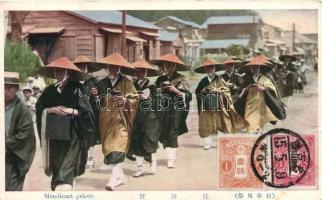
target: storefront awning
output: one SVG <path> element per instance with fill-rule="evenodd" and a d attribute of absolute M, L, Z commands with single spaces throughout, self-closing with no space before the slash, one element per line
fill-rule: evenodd
<path fill-rule="evenodd" d="M 106 32 L 113 33 L 121 34 L 122 32 L 122 30 L 120 29 L 109 28 L 105 28 L 101 27 L 100 29 Z M 126 31 L 126 33 L 130 33 L 132 32 Z"/>
<path fill-rule="evenodd" d="M 154 33 L 142 31 L 139 33 L 143 33 L 141 34 L 153 37 L 159 37 L 159 34 L 158 33 Z"/>
<path fill-rule="evenodd" d="M 30 35 L 31 34 L 59 34 L 63 32 L 64 31 L 64 27 L 46 27 L 44 28 L 34 28 L 28 31 Z"/>
<path fill-rule="evenodd" d="M 136 42 L 145 42 L 147 41 L 143 39 L 135 36 L 126 36 L 126 39 Z"/>

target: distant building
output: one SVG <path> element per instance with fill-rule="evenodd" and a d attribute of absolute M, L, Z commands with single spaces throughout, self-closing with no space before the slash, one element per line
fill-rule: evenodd
<path fill-rule="evenodd" d="M 247 45 L 250 47 L 253 47 L 257 41 L 257 39 L 260 35 L 261 20 L 259 16 L 253 15 L 255 16 L 214 16 L 207 19 L 202 26 L 203 29 L 206 30 L 207 34 L 206 40 L 212 41 L 216 40 L 225 41 L 244 41 L 248 40 L 249 41 Z M 206 42 L 206 44 L 215 44 L 212 42 Z M 220 49 L 218 46 L 216 49 Z"/>
<path fill-rule="evenodd" d="M 227 39 L 211 40 L 207 40 L 202 43 L 200 47 L 201 51 L 201 55 L 212 54 L 219 54 L 224 53 L 225 49 L 230 46 L 233 45 L 237 45 L 246 47 L 249 46 L 250 39 L 246 39 L 248 38 L 244 39 Z"/>
<path fill-rule="evenodd" d="M 182 33 L 182 37 L 192 39 L 192 38 L 196 31 L 198 31 L 201 27 L 201 25 L 197 24 L 197 23 L 181 19 L 177 17 L 173 16 L 167 16 L 162 18 L 156 22 L 154 24 L 159 27 L 170 32 L 180 32 Z"/>
<path fill-rule="evenodd" d="M 182 54 L 185 60 L 188 64 L 192 64 L 196 61 L 199 60 L 200 52 L 200 48 L 199 48 L 205 37 L 204 30 L 201 29 L 201 25 L 191 21 L 184 20 L 174 16 L 168 16 L 163 18 L 162 18 L 156 22 L 154 24 L 169 32 L 180 33 L 184 41 L 184 45 L 183 52 Z"/>
<path fill-rule="evenodd" d="M 121 52 L 121 33 L 122 13 L 119 11 L 30 11 L 24 22 L 23 27 L 27 39 L 32 48 L 38 52 L 45 64 L 61 56 L 66 56 L 72 60 L 79 55 L 85 55 L 92 59 L 93 61 L 111 54 L 114 52 Z M 159 58 L 160 54 L 159 27 L 129 15 L 127 15 L 126 20 L 127 30 L 126 34 L 125 57 L 131 62 L 135 61 L 140 58 L 151 59 Z"/>
<path fill-rule="evenodd" d="M 292 52 L 303 52 L 306 57 L 312 57 L 317 56 L 317 51 L 318 45 L 317 41 L 306 36 L 297 32 L 296 32 L 293 34 L 293 31 L 283 31 L 282 36 L 282 40 L 285 41 L 286 44 Z M 293 47 L 293 37 L 294 35 L 294 50 Z"/>
<path fill-rule="evenodd" d="M 283 30 L 280 28 L 263 22 L 260 28 L 261 28 L 260 35 L 256 44 L 255 45 L 255 49 L 262 49 L 268 57 L 269 56 L 277 57 L 284 52 L 290 51 L 288 50 L 290 49 L 286 46 L 286 42 L 282 40 L 282 38 Z"/>
<path fill-rule="evenodd" d="M 317 43 L 318 41 L 318 33 L 304 33 L 306 34 L 301 34 L 311 39 Z"/>
<path fill-rule="evenodd" d="M 184 42 L 182 37 L 180 33 L 176 33 L 170 32 L 163 30 L 161 30 L 160 33 L 160 44 L 161 42 L 160 50 L 160 54 L 162 55 L 170 53 L 172 53 L 180 57 L 184 57 Z"/>
<path fill-rule="evenodd" d="M 262 23 L 261 28 L 261 33 L 260 38 L 263 39 L 280 39 L 282 35 L 282 29 L 278 27 L 274 26 L 270 24 L 264 23 Z"/>

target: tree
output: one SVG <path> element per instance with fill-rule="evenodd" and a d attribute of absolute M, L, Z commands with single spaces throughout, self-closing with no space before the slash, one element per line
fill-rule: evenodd
<path fill-rule="evenodd" d="M 34 74 L 37 69 L 40 65 L 40 62 L 38 57 L 33 53 L 31 48 L 30 47 L 27 42 L 18 42 L 7 40 L 5 44 L 4 57 L 5 71 L 8 71 L 19 72 L 20 76 L 20 80 L 23 81 L 29 76 Z"/>
<path fill-rule="evenodd" d="M 11 40 L 17 42 L 21 42 L 22 40 L 23 33 L 22 28 L 23 23 L 25 19 L 29 13 L 29 11 L 9 11 L 9 13 L 11 21 Z"/>
<path fill-rule="evenodd" d="M 240 58 L 242 58 L 244 52 L 242 47 L 238 45 L 231 45 L 225 49 L 225 53 L 226 52 L 228 56 L 232 56 Z"/>

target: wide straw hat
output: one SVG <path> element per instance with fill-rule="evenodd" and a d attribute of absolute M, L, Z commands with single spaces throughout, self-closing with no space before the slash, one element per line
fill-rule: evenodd
<path fill-rule="evenodd" d="M 5 71 L 4 73 L 4 77 L 5 81 L 4 79 L 5 84 L 16 85 L 20 86 L 19 85 L 19 73 L 15 72 L 11 72 Z"/>
<path fill-rule="evenodd" d="M 74 60 L 73 63 L 78 67 L 85 66 L 83 65 L 87 66 L 87 73 L 91 73 L 101 70 L 104 66 L 104 65 L 100 63 L 92 62 L 88 57 L 83 55 L 81 55 L 77 56 Z"/>
<path fill-rule="evenodd" d="M 97 63 L 99 63 L 103 64 L 104 68 L 108 68 L 108 66 L 117 66 L 121 67 L 121 71 L 122 73 L 130 76 L 134 76 L 136 75 L 136 71 L 134 67 L 119 53 L 114 53 L 108 56 L 98 60 Z"/>
<path fill-rule="evenodd" d="M 262 56 L 258 56 L 251 59 L 245 66 L 254 66 L 267 67 L 271 67 L 272 65 L 267 58 L 267 57 L 260 55 Z"/>
<path fill-rule="evenodd" d="M 193 70 L 197 73 L 207 73 L 206 68 L 210 66 L 215 67 L 215 70 L 218 71 L 223 70 L 222 64 L 216 61 L 209 58 L 206 58 L 201 66 L 200 66 L 194 69 L 196 70 Z"/>
<path fill-rule="evenodd" d="M 161 56 L 159 59 L 151 60 L 151 63 L 156 65 L 162 68 L 164 67 L 164 63 L 168 62 L 169 63 L 175 63 L 176 65 L 176 70 L 179 71 L 189 71 L 190 69 L 191 68 L 182 62 L 176 55 L 172 54 L 168 54 Z"/>
<path fill-rule="evenodd" d="M 53 79 L 56 79 L 54 72 L 55 69 L 66 69 L 71 73 L 71 77 L 73 80 L 80 81 L 85 80 L 90 78 L 91 77 L 87 74 L 81 71 L 78 67 L 74 65 L 72 61 L 71 61 L 66 57 L 61 57 L 46 65 L 41 67 L 40 68 L 38 71 L 39 74 Z"/>
<path fill-rule="evenodd" d="M 229 58 L 228 58 L 224 61 L 223 65 L 225 66 L 233 64 L 239 64 L 242 62 L 240 61 L 235 59 Z"/>
<path fill-rule="evenodd" d="M 143 59 L 140 59 L 136 61 L 137 62 L 132 63 L 132 66 L 137 69 L 145 69 L 146 71 L 146 76 L 150 77 L 155 76 L 157 76 L 161 74 L 160 70 L 156 67 L 153 66 Z"/>
<path fill-rule="evenodd" d="M 296 57 L 293 55 L 289 53 L 287 54 L 286 54 L 279 56 L 279 60 L 283 61 L 283 63 L 286 59 L 286 57 L 290 57 L 291 59 L 291 61 L 296 61 Z"/>

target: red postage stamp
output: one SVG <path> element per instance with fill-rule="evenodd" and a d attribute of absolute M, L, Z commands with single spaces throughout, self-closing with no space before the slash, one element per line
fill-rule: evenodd
<path fill-rule="evenodd" d="M 297 183 L 297 185 L 302 186 L 315 186 L 317 182 L 316 180 L 317 176 L 316 169 L 317 164 L 316 159 L 316 154 L 315 150 L 316 146 L 315 143 L 316 139 L 315 135 L 311 134 L 313 135 L 306 135 L 301 137 L 304 139 L 308 146 L 311 158 L 309 167 L 306 173 L 302 179 Z"/>
<path fill-rule="evenodd" d="M 311 135 L 300 135 L 288 129 L 274 129 L 262 135 L 257 139 L 251 152 L 251 166 L 257 178 L 270 187 L 279 188 L 287 188 L 293 186 L 311 186 L 315 184 L 315 156 L 315 138 Z"/>
<path fill-rule="evenodd" d="M 218 164 L 219 189 L 247 189 L 252 188 L 256 189 L 263 188 L 263 184 L 255 175 L 251 167 L 250 160 L 251 150 L 254 145 L 257 138 L 253 136 L 248 136 L 242 135 L 244 136 L 224 137 L 219 137 L 219 151 Z"/>

